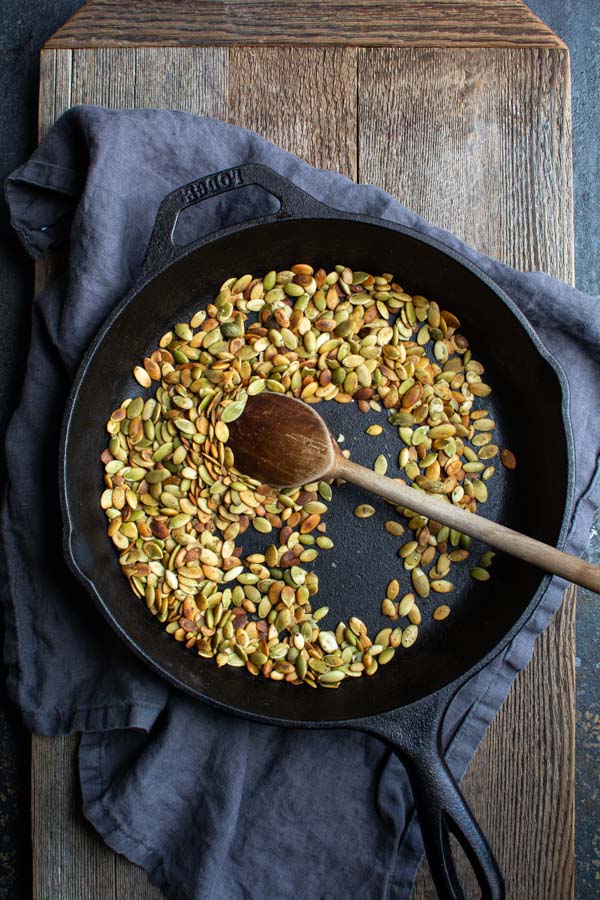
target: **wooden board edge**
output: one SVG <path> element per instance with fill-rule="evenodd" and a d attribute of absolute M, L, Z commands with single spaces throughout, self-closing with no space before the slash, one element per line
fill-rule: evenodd
<path fill-rule="evenodd" d="M 150 0 L 143 6 L 143 15 L 139 14 L 135 3 L 125 5 L 112 3 L 108 0 L 89 0 L 48 39 L 44 46 L 49 49 L 142 46 L 311 46 L 318 44 L 357 46 L 393 46 L 466 48 L 471 47 L 529 47 L 566 49 L 563 40 L 521 0 L 502 3 L 497 0 L 481 0 L 482 6 L 489 5 L 489 15 L 477 14 L 477 26 L 461 29 L 460 18 L 456 17 L 456 29 L 448 29 L 448 4 L 428 4 L 431 17 L 422 29 L 415 25 L 415 5 L 407 0 L 396 0 L 396 19 L 390 23 L 386 35 L 368 35 L 368 26 L 361 25 L 362 33 L 355 37 L 339 22 L 320 23 L 320 32 L 302 40 L 302 22 L 294 32 L 287 29 L 275 37 L 264 28 L 265 37 L 250 36 L 241 28 L 237 34 L 231 20 L 231 12 L 237 3 L 224 4 L 224 11 L 207 20 L 207 3 L 181 3 L 182 12 L 178 18 L 172 16 L 163 34 L 157 34 L 155 21 L 160 21 L 161 5 L 157 0 Z M 513 36 L 501 33 L 506 29 L 506 22 L 499 22 L 498 12 L 504 6 L 507 14 L 514 10 L 517 28 Z M 157 10 L 154 23 L 148 13 L 154 4 Z M 257 20 L 265 15 L 262 3 L 257 8 Z M 436 30 L 436 24 L 449 30 L 442 34 Z"/>
<path fill-rule="evenodd" d="M 567 46 L 558 36 L 526 40 L 521 39 L 491 38 L 484 40 L 476 37 L 445 39 L 433 36 L 394 41 L 374 38 L 369 40 L 363 36 L 361 39 L 349 40 L 341 36 L 320 37 L 311 42 L 294 39 L 276 42 L 266 37 L 264 40 L 239 38 L 235 39 L 211 38 L 199 32 L 197 40 L 182 40 L 172 37 L 162 39 L 114 38 L 87 36 L 75 37 L 70 34 L 62 38 L 58 32 L 43 45 L 43 50 L 70 49 L 120 49 L 138 47 L 177 47 L 183 49 L 197 47 L 275 47 L 312 48 L 320 46 L 331 46 L 363 48 L 375 47 L 390 48 L 474 49 L 543 49 L 566 50 Z"/>

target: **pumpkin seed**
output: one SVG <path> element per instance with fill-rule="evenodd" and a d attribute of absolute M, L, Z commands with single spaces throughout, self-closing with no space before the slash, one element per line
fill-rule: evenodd
<path fill-rule="evenodd" d="M 318 640 L 322 650 L 326 653 L 332 653 L 338 649 L 338 644 L 334 632 L 330 631 L 321 631 L 318 636 Z"/>
<path fill-rule="evenodd" d="M 246 403 L 246 399 L 238 401 L 234 401 L 224 408 L 221 414 L 221 423 L 230 423 L 236 420 L 243 413 Z M 229 437 L 228 432 L 225 441 Z M 218 439 L 223 440 L 223 437 Z"/>
<path fill-rule="evenodd" d="M 265 518 L 259 516 L 254 518 L 252 522 L 254 529 L 259 532 L 265 534 L 272 532 L 272 526 L 270 522 Z"/>
<path fill-rule="evenodd" d="M 405 530 L 403 525 L 401 523 L 391 520 L 390 520 L 385 523 L 385 528 L 388 533 L 395 536 L 402 536 Z"/>
<path fill-rule="evenodd" d="M 376 474 L 383 475 L 387 472 L 388 465 L 386 457 L 381 453 L 376 459 L 373 467 Z"/>
<path fill-rule="evenodd" d="M 396 605 L 389 598 L 385 598 L 382 602 L 381 607 L 381 611 L 383 615 L 388 617 L 395 618 L 397 615 Z"/>
<path fill-rule="evenodd" d="M 452 591 L 455 586 L 449 581 L 440 579 L 430 581 L 430 586 L 433 591 L 437 593 L 448 593 Z"/>
<path fill-rule="evenodd" d="M 414 644 L 417 639 L 418 635 L 418 625 L 411 624 L 404 629 L 401 640 L 401 644 L 403 648 L 408 648 Z"/>
<path fill-rule="evenodd" d="M 387 598 L 391 600 L 395 600 L 398 595 L 400 589 L 400 585 L 396 579 L 394 579 L 389 582 L 386 590 L 386 594 Z"/>
<path fill-rule="evenodd" d="M 339 670 L 331 670 L 333 671 L 325 672 L 318 676 L 319 683 L 329 685 L 338 683 L 344 680 L 346 674 Z"/>
<path fill-rule="evenodd" d="M 411 571 L 411 578 L 414 589 L 419 596 L 423 598 L 427 597 L 430 592 L 430 583 L 425 573 L 418 566 Z"/>
<path fill-rule="evenodd" d="M 401 599 L 398 605 L 398 613 L 401 618 L 407 616 L 411 609 L 414 605 L 415 599 L 413 593 L 406 593 Z"/>
<path fill-rule="evenodd" d="M 392 648 L 396 648 L 401 645 L 401 641 L 403 632 L 403 628 L 398 627 L 393 630 L 391 634 L 389 643 Z"/>
<path fill-rule="evenodd" d="M 512 452 L 505 448 L 500 451 L 500 458 L 502 463 L 504 467 L 510 470 L 514 470 L 517 464 L 516 462 L 516 458 Z"/>
<path fill-rule="evenodd" d="M 391 628 L 385 628 L 380 630 L 376 636 L 374 642 L 375 645 L 380 645 L 384 647 L 388 646 L 392 630 Z"/>
<path fill-rule="evenodd" d="M 358 518 L 369 518 L 375 514 L 375 508 L 368 504 L 361 504 L 354 508 L 354 515 Z"/>
<path fill-rule="evenodd" d="M 325 501 L 330 502 L 332 498 L 332 490 L 330 485 L 326 482 L 320 482 L 318 488 L 319 493 Z"/>
<path fill-rule="evenodd" d="M 145 388 L 150 388 L 152 381 L 147 371 L 142 367 L 138 365 L 134 367 L 133 372 L 134 376 L 140 385 Z"/>
<path fill-rule="evenodd" d="M 441 621 L 445 619 L 449 616 L 450 612 L 450 607 L 446 605 L 440 605 L 434 610 L 433 615 L 433 619 L 437 621 Z"/>
<path fill-rule="evenodd" d="M 407 616 L 410 622 L 415 625 L 419 625 L 421 622 L 421 614 L 420 610 L 416 604 L 414 604 L 409 611 Z"/>

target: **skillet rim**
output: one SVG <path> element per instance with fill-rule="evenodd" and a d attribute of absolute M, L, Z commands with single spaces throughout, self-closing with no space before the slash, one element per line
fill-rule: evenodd
<path fill-rule="evenodd" d="M 573 512 L 575 459 L 573 429 L 569 411 L 570 389 L 564 370 L 556 358 L 546 347 L 529 321 L 514 302 L 486 272 L 456 249 L 413 228 L 386 219 L 334 209 L 306 194 L 319 210 L 315 215 L 290 216 L 277 214 L 260 217 L 248 223 L 239 223 L 202 237 L 179 250 L 177 257 L 144 268 L 132 287 L 108 315 L 96 333 L 79 364 L 66 404 L 62 422 L 59 450 L 59 492 L 63 526 L 62 542 L 64 555 L 73 574 L 81 582 L 108 623 L 132 651 L 170 685 L 182 690 L 188 695 L 223 711 L 265 724 L 287 727 L 320 728 L 354 728 L 398 712 L 428 705 L 432 698 L 448 696 L 448 703 L 461 687 L 501 653 L 532 617 L 553 576 L 546 573 L 517 620 L 490 651 L 458 676 L 425 693 L 410 704 L 399 704 L 383 712 L 341 719 L 291 719 L 265 713 L 256 713 L 223 701 L 187 684 L 165 668 L 161 662 L 143 649 L 121 624 L 97 589 L 94 582 L 79 566 L 72 546 L 73 528 L 67 474 L 70 430 L 80 391 L 89 368 L 103 340 L 135 297 L 159 275 L 205 246 L 242 232 L 259 229 L 278 221 L 298 223 L 320 220 L 352 222 L 365 224 L 402 234 L 430 247 L 451 258 L 485 284 L 505 306 L 525 331 L 538 354 L 550 367 L 558 381 L 561 394 L 561 409 L 567 464 L 564 508 L 556 545 L 560 550 L 564 546 Z"/>

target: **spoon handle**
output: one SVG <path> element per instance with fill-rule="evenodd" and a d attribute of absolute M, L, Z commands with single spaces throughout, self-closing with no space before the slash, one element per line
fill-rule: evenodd
<path fill-rule="evenodd" d="M 565 578 L 600 595 L 600 567 L 594 565 L 539 541 L 449 503 L 444 502 L 433 495 L 411 488 L 405 483 L 377 474 L 340 456 L 336 463 L 335 476 L 353 483 L 394 503 L 406 507 L 521 559 L 545 571 Z"/>

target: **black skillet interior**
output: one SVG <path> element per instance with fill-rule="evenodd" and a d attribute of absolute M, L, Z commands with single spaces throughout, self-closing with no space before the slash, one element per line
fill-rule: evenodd
<path fill-rule="evenodd" d="M 531 336 L 494 289 L 460 261 L 398 226 L 352 218 L 281 219 L 239 229 L 193 248 L 134 292 L 108 329 L 104 327 L 82 369 L 67 417 L 64 435 L 63 500 L 71 534 L 66 553 L 111 622 L 129 644 L 169 680 L 198 697 L 247 715 L 310 723 L 338 722 L 378 714 L 418 700 L 459 678 L 495 649 L 522 617 L 543 580 L 542 572 L 500 553 L 494 562 L 491 581 L 482 585 L 469 578 L 467 565 L 453 567 L 452 578 L 457 587 L 449 599 L 453 614 L 443 623 L 431 623 L 431 612 L 441 598 L 422 601 L 423 625 L 416 644 L 371 678 L 356 679 L 336 691 L 312 691 L 261 679 L 199 659 L 169 637 L 133 595 L 120 571 L 98 500 L 102 487 L 99 457 L 106 444 L 105 420 L 122 399 L 140 393 L 131 368 L 155 347 L 159 336 L 175 322 L 184 320 L 214 296 L 221 282 L 233 274 L 262 273 L 303 261 L 329 269 L 339 262 L 376 273 L 392 271 L 408 292 L 425 294 L 458 315 L 475 357 L 483 362 L 494 391 L 486 405 L 498 424 L 497 443 L 514 451 L 519 467 L 510 474 L 498 462 L 483 514 L 550 544 L 557 543 L 568 499 L 568 447 L 560 383 L 554 368 L 540 353 Z M 319 605 L 329 604 L 332 629 L 342 616 L 359 615 L 376 631 L 385 625 L 378 611 L 388 580 L 395 575 L 407 591 L 410 584 L 395 553 L 401 542 L 385 533 L 383 523 L 394 511 L 382 501 L 372 501 L 378 514 L 368 521 L 353 517 L 353 506 L 367 498 L 347 484 L 336 490 L 326 521 L 336 549 L 322 553 L 315 567 L 320 579 Z M 380 439 L 365 435 L 366 424 L 387 419 L 384 414 L 360 414 L 354 406 L 329 402 L 317 408 L 357 461 L 370 465 L 377 454 L 384 451 L 392 464 L 389 474 L 393 475 L 400 444 L 396 429 L 388 426 Z M 249 553 L 257 541 L 244 536 L 244 551 Z"/>

